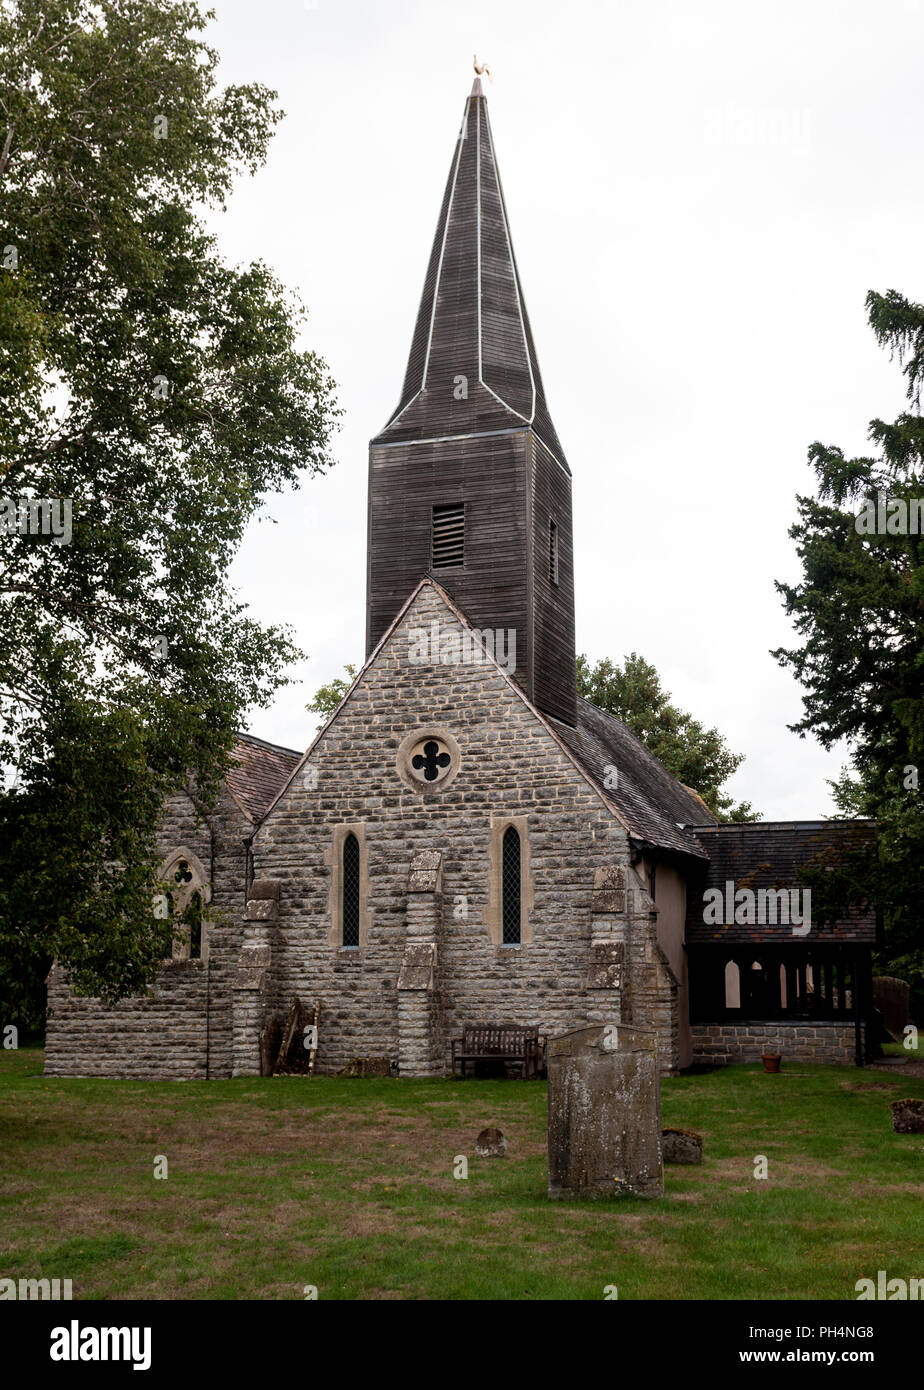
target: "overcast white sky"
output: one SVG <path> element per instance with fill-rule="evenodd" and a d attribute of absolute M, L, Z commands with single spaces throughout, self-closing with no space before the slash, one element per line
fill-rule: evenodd
<path fill-rule="evenodd" d="M 800 574 L 788 528 L 795 518 L 795 495 L 814 488 L 805 452 L 815 438 L 865 453 L 868 420 L 893 417 L 905 405 L 900 371 L 875 344 L 863 311 L 868 288 L 924 295 L 924 183 L 921 178 L 923 0 L 654 1 L 554 4 L 542 1 L 213 0 L 223 81 L 259 80 L 277 89 L 286 113 L 262 173 L 241 183 L 217 228 L 228 260 L 265 259 L 310 308 L 308 343 L 327 357 L 346 413 L 333 471 L 267 506 L 277 524 L 253 523 L 234 568 L 234 583 L 259 619 L 292 624 L 309 659 L 271 710 L 254 714 L 252 733 L 301 749 L 316 728 L 303 706 L 317 687 L 363 657 L 367 446 L 397 402 L 439 206 L 476 52 L 496 73 L 486 90 L 518 260 L 550 406 L 574 476 L 578 648 L 595 658 L 637 651 L 655 664 L 677 703 L 720 730 L 746 759 L 731 787 L 768 818 L 814 817 L 832 810 L 826 784 L 844 760 L 786 730 L 801 713 L 800 688 L 768 653 L 792 637 L 772 582 Z"/>

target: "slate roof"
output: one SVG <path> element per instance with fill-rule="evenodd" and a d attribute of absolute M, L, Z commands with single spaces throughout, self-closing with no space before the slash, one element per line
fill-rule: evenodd
<path fill-rule="evenodd" d="M 487 433 L 532 427 L 567 472 L 567 463 L 550 417 L 512 245 L 509 223 L 496 161 L 486 101 L 478 78 L 465 106 L 431 252 L 400 401 L 388 424 L 371 443 L 381 445 L 417 439 Z M 457 399 L 452 386 L 460 374 L 467 380 L 467 396 Z"/>
<path fill-rule="evenodd" d="M 226 776 L 226 784 L 248 818 L 255 823 L 261 820 L 278 793 L 297 765 L 302 755 L 296 751 L 263 741 L 248 734 L 236 733 L 231 755 L 231 765 Z"/>
<path fill-rule="evenodd" d="M 874 820 L 811 821 L 700 825 L 689 827 L 709 857 L 701 885 L 702 893 L 713 887 L 724 891 L 726 882 L 733 881 L 736 889 L 768 889 L 800 886 L 800 870 L 818 856 L 839 855 L 869 845 L 876 839 L 876 824 Z M 686 940 L 701 944 L 719 941 L 778 939 L 779 928 L 739 925 L 727 926 L 704 923 L 701 893 L 691 891 L 688 895 Z M 869 905 L 861 911 L 853 910 L 842 921 L 821 925 L 813 923 L 810 939 L 873 941 L 876 927 L 874 906 Z"/>
<path fill-rule="evenodd" d="M 686 827 L 692 824 L 701 825 L 711 813 L 698 795 L 678 781 L 621 721 L 579 697 L 577 704 L 577 726 L 573 728 L 546 715 L 549 723 L 584 771 L 618 809 L 633 838 L 641 843 L 704 859 L 706 853 L 699 841 Z M 608 768 L 615 768 L 615 786 L 606 786 Z"/>

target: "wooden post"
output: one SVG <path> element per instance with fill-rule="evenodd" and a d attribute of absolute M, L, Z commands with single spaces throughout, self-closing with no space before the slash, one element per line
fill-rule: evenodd
<path fill-rule="evenodd" d="M 321 1009 L 321 1002 L 317 999 L 314 1012 L 313 1025 L 315 1030 L 314 1035 L 314 1046 L 309 1050 L 308 1071 L 308 1075 L 313 1075 L 315 1067 L 315 1060 L 319 1038 L 319 1025 Z"/>

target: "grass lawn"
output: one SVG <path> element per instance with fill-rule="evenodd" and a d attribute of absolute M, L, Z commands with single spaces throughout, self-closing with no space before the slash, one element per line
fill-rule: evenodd
<path fill-rule="evenodd" d="M 617 1284 L 619 1299 L 855 1299 L 859 1277 L 924 1277 L 924 1136 L 893 1135 L 888 1105 L 895 1098 L 924 1095 L 924 1080 L 878 1071 L 790 1064 L 775 1078 L 750 1065 L 662 1082 L 663 1123 L 695 1129 L 705 1136 L 703 1166 L 666 1168 L 666 1198 L 554 1203 L 546 1198 L 544 1083 L 301 1078 L 163 1083 L 44 1078 L 41 1050 L 0 1051 L 0 1139 L 4 1158 L 0 1202 L 0 1277 L 70 1277 L 75 1298 L 299 1299 L 311 1283 L 321 1299 L 603 1299 L 605 1285 Z M 507 1160 L 477 1160 L 473 1138 L 486 1125 L 499 1125 L 510 1141 Z M 453 1178 L 454 1157 L 468 1155 L 468 1180 Z M 154 1180 L 155 1156 L 169 1160 L 168 1180 Z M 768 1158 L 769 1178 L 754 1179 L 754 1158 Z"/>

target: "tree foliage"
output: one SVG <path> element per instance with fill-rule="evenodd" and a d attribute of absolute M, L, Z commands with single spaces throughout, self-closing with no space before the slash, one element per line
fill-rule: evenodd
<path fill-rule="evenodd" d="M 0 992 L 26 1019 L 30 977 L 53 955 L 81 988 L 113 998 L 142 986 L 169 948 L 169 925 L 152 917 L 156 824 L 163 795 L 196 769 L 198 795 L 207 802 L 247 708 L 266 704 L 296 653 L 286 631 L 257 624 L 227 584 L 227 570 L 247 525 L 270 495 L 326 468 L 337 409 L 326 364 L 299 342 L 305 313 L 264 263 L 227 266 L 204 222 L 206 211 L 223 207 L 236 176 L 260 168 L 279 112 L 273 92 L 260 85 L 217 86 L 217 55 L 202 37 L 209 18 L 193 3 L 159 4 L 152 0 L 5 0 L 0 7 L 0 511 L 0 597 L 4 638 L 0 654 L 0 758 L 8 773 L 0 804 Z M 71 536 L 40 534 L 20 504 L 29 498 L 67 500 L 72 508 Z"/>
<path fill-rule="evenodd" d="M 336 678 L 319 688 L 312 700 L 306 707 L 307 712 L 317 714 L 320 718 L 321 723 L 325 723 L 340 703 L 352 684 L 356 676 L 358 668 L 352 664 L 345 664 L 346 679 Z"/>
<path fill-rule="evenodd" d="M 620 667 L 608 659 L 599 660 L 593 668 L 584 654 L 577 657 L 577 682 L 579 695 L 621 720 L 680 782 L 696 791 L 720 820 L 740 822 L 757 819 L 749 803 L 736 803 L 722 792 L 722 786 L 744 760 L 744 755 L 731 753 L 721 734 L 715 728 L 710 729 L 672 703 L 655 668 L 636 653 L 631 653 Z"/>
<path fill-rule="evenodd" d="M 838 807 L 844 814 L 875 817 L 879 824 L 879 857 L 869 868 L 868 886 L 883 913 L 886 943 L 879 965 L 912 980 L 924 1003 L 924 810 L 919 783 L 924 759 L 924 537 L 917 533 L 913 503 L 924 498 L 924 421 L 919 410 L 924 373 L 924 308 L 892 290 L 867 295 L 868 319 L 880 345 L 888 348 L 902 366 L 910 408 L 890 423 L 874 418 L 867 434 L 874 448 L 872 454 L 849 459 L 839 447 L 813 442 L 808 454 L 817 481 L 817 496 L 798 497 L 798 519 L 790 531 L 803 565 L 799 584 L 776 584 L 803 644 L 774 652 L 781 664 L 792 669 L 804 687 L 802 719 L 793 727 L 803 736 L 811 733 L 828 749 L 841 739 L 848 740 L 852 764 L 832 786 Z"/>

